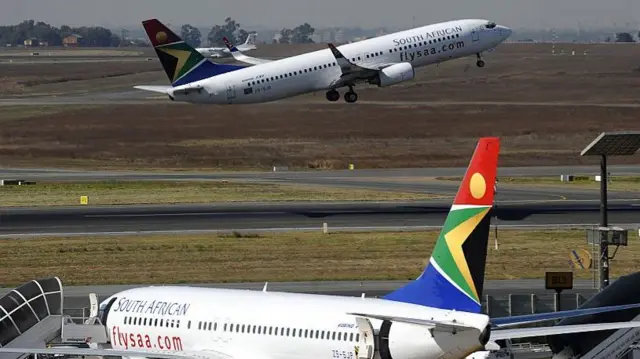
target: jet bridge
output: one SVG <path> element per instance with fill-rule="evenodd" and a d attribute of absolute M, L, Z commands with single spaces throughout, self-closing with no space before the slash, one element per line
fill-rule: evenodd
<path fill-rule="evenodd" d="M 62 321 L 63 294 L 61 281 L 56 277 L 34 280 L 12 290 L 0 299 L 0 347 L 9 347 L 44 348 L 46 344 L 60 336 Z M 0 359 L 16 359 L 29 356 L 29 353 L 1 353 Z"/>

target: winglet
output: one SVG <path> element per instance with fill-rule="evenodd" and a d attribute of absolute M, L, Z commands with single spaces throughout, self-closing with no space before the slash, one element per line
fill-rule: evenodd
<path fill-rule="evenodd" d="M 331 43 L 329 43 L 328 46 L 336 60 L 338 64 L 343 71 L 343 72 L 348 71 L 352 69 L 353 68 L 351 67 L 356 65 L 352 63 Z"/>
<path fill-rule="evenodd" d="M 222 38 L 225 45 L 229 50 L 231 52 L 235 52 L 239 50 L 232 44 L 231 43 L 226 36 Z"/>

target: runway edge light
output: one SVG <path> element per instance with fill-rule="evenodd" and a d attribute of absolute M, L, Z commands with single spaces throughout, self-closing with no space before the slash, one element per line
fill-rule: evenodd
<path fill-rule="evenodd" d="M 88 196 L 81 196 L 80 199 L 80 204 L 83 205 L 87 205 L 88 203 Z"/>

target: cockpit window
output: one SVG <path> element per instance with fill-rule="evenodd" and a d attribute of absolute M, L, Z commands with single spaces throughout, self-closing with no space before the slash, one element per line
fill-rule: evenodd
<path fill-rule="evenodd" d="M 496 23 L 494 22 L 488 22 L 485 26 L 486 28 L 491 29 L 495 28 L 496 27 Z"/>

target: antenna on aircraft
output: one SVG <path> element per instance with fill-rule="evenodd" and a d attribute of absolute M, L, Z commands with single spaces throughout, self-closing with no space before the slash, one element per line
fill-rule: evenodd
<path fill-rule="evenodd" d="M 265 292 L 267 292 L 268 281 L 267 283 L 266 281 L 262 291 Z"/>

